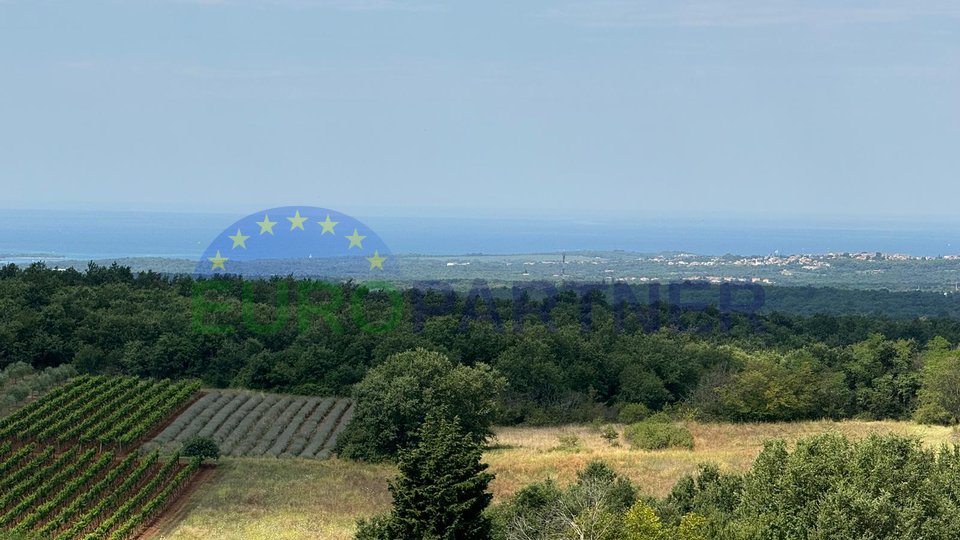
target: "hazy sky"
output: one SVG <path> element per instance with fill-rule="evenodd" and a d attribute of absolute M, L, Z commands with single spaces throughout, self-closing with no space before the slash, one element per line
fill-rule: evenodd
<path fill-rule="evenodd" d="M 807 215 L 957 218 L 960 199 L 960 3 L 956 0 L 637 0 L 429 2 L 379 0 L 85 1 L 0 0 L 0 207 L 25 208 L 210 210 L 247 213 L 270 206 L 309 204 L 351 212 L 483 216 L 494 210 L 513 215 L 558 210 L 569 215 L 597 216 Z"/>

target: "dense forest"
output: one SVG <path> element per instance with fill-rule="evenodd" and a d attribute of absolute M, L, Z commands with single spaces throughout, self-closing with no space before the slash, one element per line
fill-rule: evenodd
<path fill-rule="evenodd" d="M 778 311 L 736 312 L 694 302 L 623 305 L 598 292 L 562 289 L 550 295 L 524 291 L 514 297 L 424 289 L 378 290 L 369 285 L 337 284 L 279 278 L 253 282 L 231 277 L 201 283 L 190 277 L 131 272 L 127 267 L 91 265 L 85 272 L 53 270 L 38 264 L 23 269 L 12 265 L 0 269 L 0 369 L 20 361 L 40 370 L 70 363 L 79 372 L 201 379 L 214 388 L 231 386 L 314 395 L 348 395 L 369 370 L 393 354 L 421 347 L 442 353 L 458 366 L 490 365 L 507 382 L 497 410 L 497 422 L 538 424 L 615 418 L 623 411 L 649 410 L 736 421 L 785 420 L 826 417 L 907 418 L 919 411 L 929 420 L 953 422 L 958 412 L 935 383 L 953 380 L 953 344 L 960 342 L 960 321 L 949 317 L 904 318 L 873 314 L 811 314 L 810 292 L 776 293 Z M 881 296 L 885 302 L 915 298 L 909 294 L 844 290 L 814 294 L 822 302 L 833 295 L 839 305 L 862 306 L 870 297 Z"/>

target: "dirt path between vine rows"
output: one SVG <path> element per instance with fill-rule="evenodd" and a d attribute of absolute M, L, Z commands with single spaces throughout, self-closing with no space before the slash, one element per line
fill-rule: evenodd
<path fill-rule="evenodd" d="M 188 503 L 191 495 L 203 484 L 214 480 L 218 473 L 218 469 L 213 466 L 202 466 L 196 474 L 189 480 L 175 500 L 171 503 L 167 507 L 138 537 L 142 540 L 153 539 L 172 533 L 176 526 L 186 515 L 190 509 Z"/>

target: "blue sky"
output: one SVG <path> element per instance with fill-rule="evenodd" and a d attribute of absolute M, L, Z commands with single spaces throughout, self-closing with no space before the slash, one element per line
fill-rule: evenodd
<path fill-rule="evenodd" d="M 102 1 L 65 2 L 0 0 L 0 208 L 185 210 L 245 213 L 272 206 L 311 204 L 357 214 L 463 216 L 560 214 L 587 217 L 699 217 L 956 219 L 960 186 L 960 3 L 955 0 L 741 0 L 456 2 L 370 0 Z"/>

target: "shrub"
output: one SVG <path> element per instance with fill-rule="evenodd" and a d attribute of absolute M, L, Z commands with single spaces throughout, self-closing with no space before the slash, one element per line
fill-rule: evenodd
<path fill-rule="evenodd" d="M 181 454 L 186 457 L 198 457 L 202 459 L 209 459 L 218 460 L 221 455 L 219 447 L 215 441 L 207 437 L 200 437 L 196 436 L 188 439 L 184 442 Z"/>
<path fill-rule="evenodd" d="M 633 448 L 647 450 L 655 450 L 678 447 L 692 449 L 694 445 L 693 437 L 689 430 L 682 426 L 653 419 L 649 419 L 629 426 L 624 430 L 624 436 Z"/>
<path fill-rule="evenodd" d="M 618 421 L 625 424 L 632 424 L 646 419 L 651 413 L 650 409 L 645 405 L 641 403 L 626 403 L 620 410 L 618 416 Z"/>
<path fill-rule="evenodd" d="M 953 415 L 948 412 L 943 406 L 935 402 L 927 402 L 921 404 L 915 412 L 913 417 L 914 421 L 921 424 L 934 425 L 949 425 L 955 423 L 955 419 Z"/>
<path fill-rule="evenodd" d="M 494 538 L 522 539 L 531 538 L 578 538 L 605 539 L 622 538 L 615 532 L 622 530 L 623 516 L 636 500 L 636 490 L 632 484 L 603 462 L 593 461 L 577 473 L 576 482 L 562 491 L 550 480 L 525 487 L 491 511 L 496 527 Z"/>
<path fill-rule="evenodd" d="M 607 425 L 603 427 L 601 431 L 601 436 L 606 442 L 612 446 L 619 446 L 619 440 L 620 436 L 618 431 L 612 426 Z"/>
<path fill-rule="evenodd" d="M 578 452 L 582 450 L 579 437 L 573 434 L 562 434 L 558 436 L 559 445 L 554 450 L 569 452 Z"/>
<path fill-rule="evenodd" d="M 804 538 L 815 529 L 819 538 L 864 538 L 887 539 L 916 538 L 960 538 L 960 520 L 956 519 L 956 494 L 960 484 L 960 452 L 953 448 L 927 449 L 918 441 L 891 435 L 871 437 L 860 441 L 851 441 L 840 435 L 825 434 L 798 441 L 791 453 L 783 441 L 768 443 L 745 478 L 741 498 L 733 517 L 733 527 L 743 538 Z"/>

